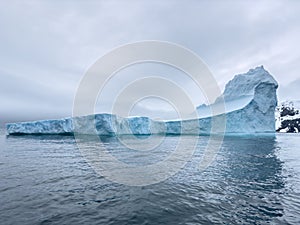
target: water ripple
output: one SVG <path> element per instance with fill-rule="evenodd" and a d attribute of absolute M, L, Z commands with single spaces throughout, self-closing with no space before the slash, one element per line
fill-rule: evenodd
<path fill-rule="evenodd" d="M 0 197 L 1 201 L 0 210 L 1 224 L 300 224 L 300 153 L 297 146 L 300 136 L 290 136 L 280 135 L 275 138 L 234 137 L 226 138 L 213 164 L 202 173 L 197 169 L 203 153 L 203 147 L 207 142 L 207 137 L 202 137 L 194 155 L 183 170 L 167 180 L 158 184 L 142 187 L 129 187 L 111 182 L 96 174 L 86 162 L 78 150 L 72 137 L 63 136 L 25 136 L 5 138 L 1 136 L 0 172 Z M 114 139 L 106 138 L 106 146 L 121 160 L 137 164 L 147 161 L 147 153 L 133 157 L 130 152 L 116 144 Z M 171 151 L 163 144 L 162 149 L 158 149 L 154 154 L 149 155 L 149 160 L 153 163 L 162 159 Z M 177 141 L 176 137 L 167 137 L 170 147 Z M 92 150 L 93 143 L 89 145 Z"/>

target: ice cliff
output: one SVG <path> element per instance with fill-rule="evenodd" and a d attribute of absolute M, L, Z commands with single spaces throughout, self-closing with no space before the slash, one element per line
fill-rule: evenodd
<path fill-rule="evenodd" d="M 203 105 L 196 108 L 199 118 L 181 121 L 155 121 L 147 117 L 141 117 L 123 118 L 116 115 L 108 114 L 99 114 L 54 120 L 45 120 L 29 122 L 13 123 L 6 124 L 7 134 L 11 135 L 16 134 L 71 134 L 75 132 L 86 134 L 96 133 L 100 135 L 111 135 L 132 134 L 139 135 L 162 134 L 207 134 L 211 133 L 212 121 L 210 106 Z M 236 75 L 226 86 L 223 95 L 216 99 L 212 107 L 217 107 L 221 102 L 221 98 L 224 98 L 226 110 L 226 133 L 275 133 L 275 126 L 274 113 L 277 102 L 276 90 L 278 85 L 274 78 L 261 66 L 254 69 L 250 69 L 247 73 Z M 224 113 L 219 115 L 214 116 L 215 121 L 224 116 Z M 214 130 L 213 133 L 218 133 L 218 130 Z"/>

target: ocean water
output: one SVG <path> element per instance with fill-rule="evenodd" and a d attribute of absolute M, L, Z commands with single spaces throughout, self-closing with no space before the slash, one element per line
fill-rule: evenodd
<path fill-rule="evenodd" d="M 278 134 L 274 136 L 260 136 L 226 137 L 212 164 L 205 171 L 199 171 L 199 164 L 209 137 L 200 137 L 194 153 L 184 168 L 174 175 L 159 183 L 146 186 L 134 187 L 115 183 L 96 173 L 87 162 L 76 145 L 74 138 L 70 136 L 12 136 L 6 137 L 1 129 L 0 144 L 0 224 L 130 224 L 300 224 L 300 134 Z M 115 157 L 127 163 L 156 163 L 171 153 L 179 138 L 175 136 L 165 137 L 165 143 L 155 150 L 155 154 L 148 154 L 146 150 L 138 157 L 117 142 L 116 138 L 112 137 L 103 138 L 103 142 Z M 189 143 L 193 143 L 192 139 L 197 137 L 184 136 L 186 148 L 190 148 Z M 96 143 L 86 143 L 87 148 Z"/>

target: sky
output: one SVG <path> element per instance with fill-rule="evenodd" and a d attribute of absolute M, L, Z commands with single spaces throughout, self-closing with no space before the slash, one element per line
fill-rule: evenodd
<path fill-rule="evenodd" d="M 146 40 L 158 40 L 176 43 L 194 51 L 208 65 L 222 91 L 227 82 L 236 74 L 247 72 L 251 68 L 262 65 L 272 74 L 279 84 L 278 95 L 279 101 L 290 99 L 300 99 L 298 92 L 300 88 L 300 42 L 300 1 L 282 1 L 278 0 L 266 1 L 202 1 L 190 0 L 184 1 L 168 0 L 136 1 L 132 0 L 116 1 L 45 1 L 0 1 L 0 123 L 9 122 L 53 118 L 58 118 L 72 115 L 73 100 L 80 81 L 90 66 L 102 56 L 119 46 L 129 43 Z M 96 112 L 107 112 L 112 98 L 123 87 L 133 80 L 141 76 L 160 75 L 175 82 L 185 90 L 195 106 L 205 102 L 205 97 L 185 74 L 167 66 L 148 63 L 120 71 L 105 88 L 95 107 Z M 135 113 L 154 111 L 156 115 L 161 115 L 172 109 L 171 105 L 158 99 L 151 101 L 147 98 L 136 105 Z"/>

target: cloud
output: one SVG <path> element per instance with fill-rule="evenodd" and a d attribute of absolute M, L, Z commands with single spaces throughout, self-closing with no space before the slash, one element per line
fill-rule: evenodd
<path fill-rule="evenodd" d="M 284 100 L 299 100 L 300 81 L 300 78 L 297 79 L 291 82 L 286 85 L 281 86 L 281 88 L 279 90 L 279 98 L 281 101 Z"/>
<path fill-rule="evenodd" d="M 196 53 L 209 65 L 221 88 L 236 74 L 248 71 L 249 68 L 263 64 L 279 82 L 280 86 L 279 93 L 279 98 L 287 98 L 291 94 L 290 89 L 300 89 L 299 82 L 294 82 L 299 76 L 300 47 L 298 43 L 300 38 L 299 16 L 300 2 L 296 1 L 217 1 L 131 1 L 54 1 L 17 1 L 1 2 L 0 13 L 1 38 L 0 47 L 0 107 L 1 120 L 17 120 L 31 118 L 42 118 L 67 116 L 71 114 L 74 95 L 80 80 L 86 71 L 97 59 L 117 46 L 131 42 L 143 40 L 163 40 L 177 43 L 187 47 Z M 161 75 L 178 83 L 189 93 L 194 104 L 199 104 L 204 100 L 193 85 L 192 81 L 183 76 L 166 75 Z M 107 93 L 117 93 L 118 89 L 122 87 L 137 77 L 141 70 L 137 68 L 132 75 L 128 74 L 113 81 L 108 87 Z M 107 103 L 110 95 L 106 94 Z M 161 73 L 168 71 L 162 68 Z"/>

